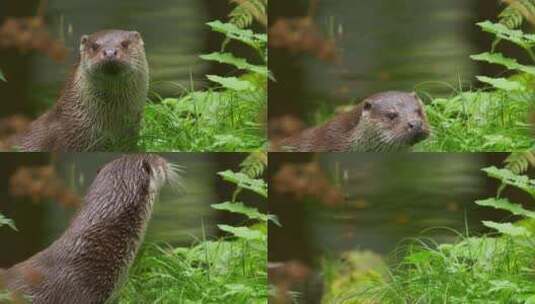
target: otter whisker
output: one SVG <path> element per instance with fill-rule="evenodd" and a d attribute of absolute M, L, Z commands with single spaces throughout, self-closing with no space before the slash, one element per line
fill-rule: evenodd
<path fill-rule="evenodd" d="M 185 171 L 185 167 L 174 163 L 168 162 L 167 165 L 167 185 L 169 185 L 173 191 L 174 192 L 180 192 L 184 191 L 185 188 L 183 183 L 183 179 L 182 177 Z"/>

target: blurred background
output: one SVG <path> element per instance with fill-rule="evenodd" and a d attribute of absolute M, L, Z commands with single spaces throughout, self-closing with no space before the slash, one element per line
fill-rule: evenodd
<path fill-rule="evenodd" d="M 369 1 L 335 0 L 297 0 L 293 1 L 273 0 L 269 3 L 270 41 L 269 65 L 277 81 L 270 84 L 269 97 L 269 114 L 270 120 L 289 114 L 309 123 L 313 122 L 318 110 L 325 109 L 331 112 L 335 106 L 351 104 L 379 91 L 392 90 L 418 91 L 436 96 L 452 94 L 455 89 L 476 84 L 475 75 L 500 73 L 499 67 L 472 61 L 468 56 L 490 50 L 491 35 L 484 33 L 474 23 L 489 19 L 493 20 L 504 7 L 496 0 L 383 0 Z M 516 58 L 525 59 L 524 54 L 505 45 L 499 47 Z"/>
<path fill-rule="evenodd" d="M 162 0 L 158 1 L 138 0 L 96 0 L 92 1 L 76 0 L 26 0 L 24 1 L 0 1 L 0 32 L 8 33 L 12 28 L 4 23 L 10 18 L 40 16 L 44 22 L 44 26 L 36 25 L 37 20 L 29 20 L 24 27 L 36 27 L 44 42 L 38 50 L 23 50 L 13 47 L 1 47 L 2 43 L 9 45 L 10 41 L 0 41 L 0 67 L 7 79 L 8 83 L 0 82 L 0 99 L 2 103 L 0 118 L 15 114 L 23 114 L 27 116 L 35 116 L 50 106 L 59 95 L 59 91 L 78 55 L 80 37 L 103 29 L 114 28 L 140 31 L 143 37 L 150 67 L 151 77 L 151 94 L 152 100 L 157 96 L 176 97 L 191 89 L 202 87 L 206 84 L 205 73 L 218 73 L 232 74 L 228 67 L 218 64 L 212 64 L 199 60 L 199 55 L 219 50 L 224 37 L 209 30 L 205 23 L 216 19 L 225 20 L 232 6 L 226 1 L 196 0 Z M 247 57 L 251 51 L 246 48 L 242 49 L 238 46 L 230 46 L 229 49 L 236 54 Z"/>
<path fill-rule="evenodd" d="M 269 211 L 278 216 L 282 226 L 270 225 L 269 230 L 269 261 L 274 262 L 296 260 L 315 268 L 323 256 L 334 255 L 351 250 L 369 250 L 386 256 L 405 240 L 416 237 L 430 237 L 439 242 L 452 242 L 457 236 L 444 226 L 464 234 L 468 228 L 470 234 L 489 232 L 481 224 L 481 219 L 498 221 L 510 218 L 508 214 L 477 206 L 473 201 L 494 196 L 499 185 L 480 169 L 491 166 L 503 167 L 503 161 L 508 154 L 492 153 L 403 153 L 399 154 L 365 153 L 326 153 L 322 154 L 294 153 L 270 153 L 269 179 Z M 518 203 L 531 202 L 530 197 L 509 187 L 504 194 Z"/>
<path fill-rule="evenodd" d="M 46 247 L 63 233 L 80 204 L 84 194 L 94 178 L 99 168 L 121 155 L 113 153 L 63 153 L 59 154 L 39 153 L 1 153 L 0 158 L 0 213 L 14 220 L 19 231 L 15 232 L 5 226 L 0 231 L 0 242 L 4 250 L 0 250 L 0 267 L 6 267 L 25 259 Z M 166 243 L 176 246 L 187 246 L 199 240 L 220 236 L 216 224 L 241 224 L 242 219 L 227 212 L 218 212 L 209 205 L 230 200 L 235 186 L 222 180 L 216 173 L 228 169 L 238 171 L 239 165 L 247 155 L 239 153 L 162 153 L 161 155 L 170 161 L 184 167 L 183 186 L 178 192 L 169 188 L 164 188 L 155 206 L 145 239 L 147 241 Z M 243 192 L 243 201 L 250 202 L 259 209 L 264 209 L 264 204 L 257 195 Z"/>

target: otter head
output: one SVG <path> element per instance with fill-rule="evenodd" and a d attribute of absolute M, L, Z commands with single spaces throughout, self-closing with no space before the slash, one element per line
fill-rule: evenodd
<path fill-rule="evenodd" d="M 170 163 L 162 157 L 155 154 L 133 154 L 123 156 L 107 164 L 99 170 L 88 192 L 89 198 L 85 201 L 90 202 L 102 201 L 119 203 L 127 205 L 136 205 L 142 203 L 147 203 L 147 207 L 150 207 L 161 189 L 166 184 L 173 185 L 179 182 L 178 174 L 180 170 L 177 166 Z M 110 201 L 109 197 L 122 195 Z"/>
<path fill-rule="evenodd" d="M 88 35 L 82 36 L 80 47 L 80 65 L 85 72 L 94 77 L 105 78 L 110 79 L 125 74 L 132 73 L 138 71 L 145 72 L 143 70 L 146 64 L 146 60 L 143 45 L 144 44 L 140 34 L 135 31 L 111 30 L 104 30 Z"/>
<path fill-rule="evenodd" d="M 412 145 L 423 140 L 428 137 L 430 133 L 429 126 L 424 109 L 424 105 L 415 93 L 395 92 L 396 91 L 380 93 L 363 100 L 362 110 L 359 123 L 356 130 L 357 134 L 354 135 L 358 142 L 354 142 L 354 147 L 357 151 L 363 149 L 355 146 L 356 145 L 365 147 L 370 151 L 393 151 L 406 149 Z"/>

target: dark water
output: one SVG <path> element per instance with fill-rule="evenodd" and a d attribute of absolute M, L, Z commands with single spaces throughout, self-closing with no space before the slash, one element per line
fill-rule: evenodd
<path fill-rule="evenodd" d="M 117 158 L 120 154 L 106 153 L 66 153 L 58 154 L 36 153 L 3 153 L 0 157 L 0 167 L 4 168 L 0 174 L 0 212 L 15 220 L 20 232 L 14 232 L 4 226 L 0 231 L 0 267 L 8 265 L 27 257 L 46 247 L 63 232 L 68 225 L 76 208 L 67 208 L 54 199 L 33 201 L 30 197 L 14 197 L 10 188 L 10 178 L 17 168 L 25 166 L 40 166 L 52 164 L 55 168 L 68 188 L 83 196 L 94 178 L 98 169 L 111 160 Z M 155 206 L 146 236 L 147 241 L 163 242 L 175 245 L 189 245 L 199 240 L 220 236 L 216 224 L 226 223 L 232 225 L 244 219 L 234 217 L 225 212 L 216 211 L 209 205 L 229 200 L 234 190 L 233 185 L 222 181 L 217 172 L 229 169 L 238 171 L 239 163 L 248 155 L 236 153 L 164 153 L 163 156 L 170 161 L 184 167 L 181 189 L 177 192 L 169 188 L 165 188 Z M 265 202 L 261 201 L 256 195 L 249 195 L 244 191 L 242 200 L 261 208 Z"/>
<path fill-rule="evenodd" d="M 179 95 L 194 87 L 202 87 L 206 85 L 205 72 L 221 71 L 221 66 L 208 64 L 200 60 L 199 55 L 217 50 L 223 40 L 222 35 L 211 33 L 205 23 L 217 19 L 225 19 L 231 7 L 226 1 L 196 0 L 162 0 L 158 1 L 138 0 L 94 0 L 90 1 L 78 0 L 49 0 L 46 12 L 46 21 L 52 36 L 62 38 L 70 51 L 70 57 L 66 62 L 58 63 L 41 54 L 16 52 L 12 50 L 0 50 L 0 66 L 10 82 L 0 84 L 0 98 L 3 102 L 0 116 L 18 113 L 27 115 L 39 113 L 56 100 L 63 82 L 68 74 L 72 64 L 76 59 L 81 35 L 109 28 L 116 28 L 139 31 L 143 37 L 151 71 L 151 98 L 160 95 L 170 97 Z M 8 16 L 26 16 L 35 14 L 38 1 L 8 1 L 0 4 L 0 22 Z"/>
<path fill-rule="evenodd" d="M 362 153 L 332 153 L 317 156 L 324 171 L 336 185 L 340 186 L 346 199 L 342 205 L 331 207 L 312 198 L 300 200 L 278 193 L 272 188 L 270 194 L 270 211 L 280 216 L 282 228 L 270 226 L 270 260 L 299 259 L 316 263 L 320 255 L 355 249 L 370 249 L 383 254 L 392 252 L 404 239 L 418 237 L 430 237 L 439 242 L 453 241 L 456 235 L 445 227 L 464 233 L 467 226 L 470 233 L 480 233 L 486 230 L 481 224 L 482 219 L 502 220 L 508 215 L 475 205 L 473 201 L 495 196 L 497 183 L 488 177 L 480 169 L 493 165 L 500 166 L 507 154 L 458 154 L 422 153 L 400 154 Z M 279 153 L 270 155 L 270 177 L 285 163 L 300 163 L 311 156 L 302 155 L 298 158 Z M 530 198 L 513 191 L 507 194 L 515 202 L 529 202 Z"/>
<path fill-rule="evenodd" d="M 319 108 L 330 108 L 334 105 L 348 104 L 380 91 L 391 90 L 417 91 L 434 95 L 449 95 L 461 86 L 477 85 L 475 75 L 498 72 L 488 65 L 476 63 L 470 59 L 470 55 L 490 50 L 491 37 L 479 30 L 475 23 L 487 19 L 495 19 L 501 8 L 497 1 L 479 0 L 386 0 L 364 1 L 342 0 L 320 0 L 313 18 L 325 36 L 336 38 L 340 62 L 335 63 L 319 60 L 309 54 L 295 55 L 281 49 L 270 49 L 270 67 L 278 81 L 270 86 L 270 115 L 275 116 L 290 113 L 300 117 L 309 117 Z M 274 22 L 280 17 L 306 16 L 310 1 L 298 1 L 292 2 L 276 0 L 270 2 L 270 22 Z"/>

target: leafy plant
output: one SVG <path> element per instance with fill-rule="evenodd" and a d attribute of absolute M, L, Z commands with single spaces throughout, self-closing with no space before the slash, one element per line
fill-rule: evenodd
<path fill-rule="evenodd" d="M 520 175 L 513 172 L 508 169 L 499 169 L 495 167 L 490 167 L 483 169 L 488 176 L 499 180 L 502 184 L 497 193 L 497 197 L 476 201 L 477 205 L 484 206 L 507 211 L 517 216 L 527 219 L 535 220 L 535 212 L 526 209 L 520 204 L 512 202 L 507 198 L 500 197 L 501 193 L 506 186 L 511 186 L 521 190 L 535 199 L 535 181 L 524 175 Z M 520 236 L 531 236 L 533 233 L 526 228 L 510 222 L 502 223 L 498 223 L 491 221 L 483 221 L 483 224 L 488 227 L 492 228 L 503 234 L 515 237 Z"/>
<path fill-rule="evenodd" d="M 484 31 L 492 34 L 497 38 L 508 41 L 518 46 L 528 53 L 531 59 L 535 62 L 535 56 L 532 49 L 535 45 L 535 35 L 525 33 L 520 30 L 516 30 L 510 29 L 503 25 L 498 23 L 493 23 L 489 21 L 485 21 L 476 24 Z M 532 66 L 527 66 L 517 63 L 515 59 L 508 58 L 499 53 L 494 53 L 494 46 L 491 52 L 495 54 L 484 53 L 472 56 L 472 59 L 502 65 L 511 70 L 514 70 L 532 75 L 535 75 L 535 68 Z"/>
<path fill-rule="evenodd" d="M 9 292 L 4 290 L 3 282 L 2 282 L 0 277 L 0 303 L 16 303 L 14 302 L 20 303 L 20 301 L 16 301 L 19 299 L 16 299 L 14 295 Z M 7 226 L 12 229 L 16 231 L 17 231 L 14 221 L 6 217 L 1 213 L 0 214 L 0 228 L 4 226 Z"/>
<path fill-rule="evenodd" d="M 7 226 L 16 231 L 17 231 L 17 229 L 15 225 L 14 221 L 6 217 L 1 213 L 0 214 L 0 228 L 3 226 Z"/>
<path fill-rule="evenodd" d="M 237 4 L 236 6 L 229 15 L 231 23 L 241 28 L 247 27 L 251 25 L 255 19 L 259 22 L 265 26 L 267 25 L 267 10 L 268 0 L 229 0 L 229 2 Z"/>
<path fill-rule="evenodd" d="M 478 205 L 506 211 L 514 215 L 529 220 L 520 223 L 510 222 L 499 223 L 491 221 L 483 221 L 484 225 L 499 232 L 491 236 L 478 237 L 458 234 L 458 241 L 451 244 L 440 244 L 430 239 L 419 239 L 396 251 L 402 255 L 393 257 L 396 265 L 391 267 L 388 275 L 379 276 L 359 283 L 338 298 L 338 303 L 460 303 L 500 303 L 517 304 L 535 303 L 535 289 L 531 283 L 533 271 L 530 266 L 535 258 L 532 235 L 535 212 L 527 209 L 501 196 L 503 187 L 499 187 L 497 197 L 475 201 Z M 505 168 L 490 167 L 482 169 L 490 177 L 498 180 L 505 186 L 518 188 L 535 199 L 535 181 L 526 176 L 519 175 Z"/>
<path fill-rule="evenodd" d="M 267 153 L 263 152 L 252 152 L 240 165 L 240 172 L 241 172 L 252 178 L 256 178 L 261 176 L 264 172 L 268 164 L 268 160 Z"/>
<path fill-rule="evenodd" d="M 244 189 L 249 190 L 267 199 L 267 183 L 262 179 L 254 178 L 262 173 L 267 165 L 267 155 L 264 151 L 251 155 L 242 163 L 240 172 L 235 172 L 228 170 L 217 173 L 226 181 L 237 186 L 230 201 L 212 205 L 213 208 L 239 214 L 244 215 L 250 220 L 258 221 L 262 226 L 261 230 L 251 228 L 247 226 L 233 227 L 226 225 L 217 225 L 220 229 L 233 235 L 239 238 L 243 238 L 252 240 L 267 241 L 267 223 L 270 220 L 278 224 L 276 217 L 272 215 L 261 214 L 256 208 L 246 206 L 241 202 L 237 201 L 238 194 Z"/>
<path fill-rule="evenodd" d="M 231 23 L 225 23 L 217 20 L 208 23 L 212 30 L 224 34 L 229 39 L 239 42 L 248 46 L 255 50 L 258 55 L 263 65 L 254 65 L 249 63 L 244 59 L 236 58 L 232 53 L 225 53 L 226 43 L 223 44 L 221 52 L 216 52 L 206 55 L 201 55 L 201 58 L 218 62 L 232 65 L 239 69 L 254 73 L 264 77 L 265 81 L 268 75 L 267 62 L 267 35 L 264 33 L 255 33 L 251 30 L 247 29 L 242 29 Z"/>
<path fill-rule="evenodd" d="M 506 165 L 505 168 L 508 169 L 514 173 L 517 174 L 525 173 L 529 168 L 530 166 L 535 167 L 535 151 L 533 148 L 529 151 L 523 152 L 514 152 L 509 155 L 505 161 Z"/>
<path fill-rule="evenodd" d="M 435 152 L 446 151 L 475 151 L 479 152 L 514 151 L 525 151 L 531 148 L 535 143 L 531 131 L 528 114 L 533 108 L 532 93 L 522 92 L 509 92 L 501 90 L 487 92 L 483 91 L 463 92 L 448 98 L 436 98 L 425 108 L 433 131 L 431 138 L 416 146 L 415 150 L 431 151 Z"/>
<path fill-rule="evenodd" d="M 479 81 L 489 85 L 489 89 L 461 92 L 449 98 L 435 98 L 426 108 L 430 122 L 433 127 L 433 134 L 431 138 L 419 145 L 417 149 L 431 151 L 526 151 L 535 145 L 531 131 L 528 114 L 534 109 L 535 84 L 535 66 L 521 63 L 516 60 L 494 50 L 495 44 L 490 52 L 484 52 L 470 57 L 474 60 L 503 66 L 512 76 L 506 78 L 502 77 L 476 76 Z M 525 33 L 520 30 L 513 30 L 502 24 L 485 21 L 477 24 L 484 31 L 490 33 L 500 40 L 508 41 L 518 46 L 527 52 L 535 62 L 535 56 L 532 49 L 535 45 L 535 35 Z"/>
<path fill-rule="evenodd" d="M 535 13 L 535 0 L 508 0 L 506 1 L 501 1 L 507 4 L 506 8 L 500 13 L 498 17 L 500 23 L 506 26 L 511 29 L 519 28 L 522 24 L 525 19 L 533 20 Z"/>
<path fill-rule="evenodd" d="M 6 82 L 7 82 L 7 81 L 1 69 L 0 70 L 0 80 Z"/>
<path fill-rule="evenodd" d="M 144 121 L 144 126 L 141 132 L 141 147 L 148 151 L 252 151 L 262 149 L 266 144 L 266 133 L 262 118 L 267 106 L 267 80 L 269 73 L 267 66 L 267 35 L 263 33 L 256 33 L 249 29 L 240 28 L 232 23 L 224 23 L 220 21 L 214 21 L 207 24 L 214 31 L 225 35 L 226 39 L 222 46 L 221 51 L 199 56 L 204 60 L 211 61 L 232 66 L 243 73 L 239 76 L 206 75 L 207 79 L 214 84 L 213 88 L 203 91 L 192 91 L 180 98 L 165 98 L 158 104 L 151 103 L 146 106 Z M 228 44 L 234 42 L 252 48 L 257 55 L 256 62 L 250 62 L 225 50 Z"/>

